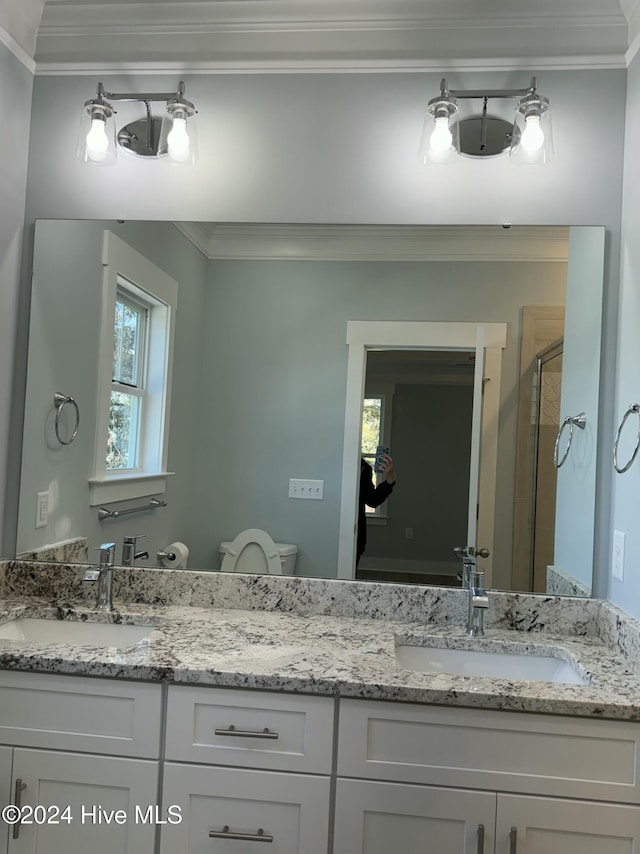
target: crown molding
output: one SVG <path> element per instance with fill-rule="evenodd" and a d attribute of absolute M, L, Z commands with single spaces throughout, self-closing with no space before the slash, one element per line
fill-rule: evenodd
<path fill-rule="evenodd" d="M 11 35 L 11 34 L 0 25 L 0 42 L 34 75 L 36 71 L 36 63 L 24 49 Z"/>
<path fill-rule="evenodd" d="M 473 0 L 372 0 L 271 0 L 226 0 L 222 2 L 195 2 L 191 0 L 168 0 L 164 2 L 85 0 L 47 1 L 37 38 L 35 55 L 38 73 L 79 72 L 141 70 L 220 71 L 329 71 L 422 70 L 551 68 L 623 67 L 628 43 L 628 24 L 617 0 L 563 0 L 561 11 L 557 0 L 538 0 L 534 5 L 523 0 L 493 0 L 487 14 L 481 17 Z"/>
<path fill-rule="evenodd" d="M 627 7 L 625 10 L 627 15 L 629 28 L 629 36 L 630 46 L 626 53 L 625 59 L 628 66 L 640 49 L 640 0 L 628 0 Z"/>
<path fill-rule="evenodd" d="M 41 21 L 45 0 L 0 0 L 0 40 L 24 66 L 34 73 L 36 65 L 34 59 L 37 32 Z"/>
<path fill-rule="evenodd" d="M 447 226 L 397 226 L 229 224 L 175 223 L 174 225 L 209 259 L 230 260 L 383 261 L 500 262 L 567 262 L 569 227 L 551 226 L 512 227 L 490 226 L 451 227 Z"/>

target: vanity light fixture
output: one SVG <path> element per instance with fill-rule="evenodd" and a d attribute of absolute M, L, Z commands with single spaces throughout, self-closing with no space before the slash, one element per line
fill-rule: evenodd
<path fill-rule="evenodd" d="M 135 94 L 106 92 L 102 83 L 98 82 L 97 97 L 84 102 L 75 155 L 84 162 L 96 165 L 113 165 L 117 160 L 117 146 L 133 155 L 145 158 L 166 158 L 175 163 L 195 164 L 198 158 L 195 120 L 196 110 L 193 103 L 185 98 L 185 83 L 180 81 L 177 93 L 147 93 Z M 116 135 L 114 116 L 116 112 L 111 101 L 132 101 L 145 103 L 146 115 L 121 128 Z M 166 107 L 162 117 L 151 115 L 151 101 L 166 101 Z"/>
<path fill-rule="evenodd" d="M 444 165 L 457 162 L 461 154 L 471 157 L 483 157 L 499 155 L 509 150 L 511 160 L 520 165 L 546 164 L 553 158 L 553 150 L 549 101 L 537 92 L 537 80 L 533 76 L 529 87 L 524 89 L 478 90 L 448 90 L 446 78 L 441 80 L 440 95 L 432 99 L 428 103 L 419 150 L 419 159 L 426 164 Z M 488 101 L 492 98 L 518 98 L 513 124 L 488 113 Z M 458 99 L 479 99 L 484 102 L 481 115 L 460 119 L 458 105 Z"/>

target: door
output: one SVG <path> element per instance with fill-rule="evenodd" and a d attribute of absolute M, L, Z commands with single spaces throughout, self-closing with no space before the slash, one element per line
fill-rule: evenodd
<path fill-rule="evenodd" d="M 337 786 L 334 854 L 414 854 L 431 852 L 439 854 L 491 854 L 494 850 L 494 832 L 496 795 L 491 793 L 338 778 Z"/>
<path fill-rule="evenodd" d="M 142 821 L 149 806 L 155 804 L 157 796 L 157 762 L 131 759 L 16 748 L 14 752 L 12 795 L 16 792 L 23 808 L 23 821 L 9 830 L 9 854 L 153 854 L 156 827 L 151 821 Z M 143 809 L 141 814 L 136 812 L 136 807 Z"/>
<path fill-rule="evenodd" d="M 496 838 L 496 854 L 636 854 L 640 841 L 640 807 L 623 805 L 510 795 L 498 795 Z"/>
<path fill-rule="evenodd" d="M 10 747 L 0 747 L 0 800 L 2 807 L 12 803 L 11 786 L 12 754 L 14 750 Z M 8 834 L 9 828 L 4 822 L 0 822 L 0 854 L 6 854 L 8 842 Z"/>

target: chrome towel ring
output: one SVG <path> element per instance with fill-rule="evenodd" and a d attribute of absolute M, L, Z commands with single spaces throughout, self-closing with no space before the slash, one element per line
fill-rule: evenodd
<path fill-rule="evenodd" d="M 637 456 L 640 446 L 640 421 L 639 419 L 638 434 L 635 447 L 629 460 L 624 466 L 620 467 L 618 463 L 618 446 L 622 431 L 628 418 L 632 414 L 636 414 L 640 417 L 640 404 L 635 403 L 629 406 L 623 417 L 619 427 L 617 431 L 613 449 L 613 464 L 617 473 L 624 473 L 630 468 Z"/>
<path fill-rule="evenodd" d="M 554 449 L 554 464 L 556 468 L 560 468 L 566 460 L 570 450 L 572 442 L 574 426 L 585 429 L 586 423 L 586 414 L 583 412 L 575 416 L 568 416 L 564 419 L 557 436 Z M 569 435 L 567 445 L 564 454 L 559 461 L 559 446 L 561 437 L 564 430 L 569 425 Z"/>
<path fill-rule="evenodd" d="M 58 393 L 54 393 L 54 405 L 56 409 L 55 424 L 55 434 L 58 441 L 63 445 L 69 445 L 74 441 L 78 434 L 80 419 L 79 409 L 77 403 L 73 397 Z M 59 421 L 63 409 L 67 404 L 71 404 L 75 411 L 75 427 L 69 439 L 65 439 L 61 438 Z"/>

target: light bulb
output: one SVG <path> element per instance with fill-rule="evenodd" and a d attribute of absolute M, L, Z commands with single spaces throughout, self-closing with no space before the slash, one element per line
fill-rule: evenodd
<path fill-rule="evenodd" d="M 190 143 L 189 136 L 186 129 L 186 118 L 177 117 L 173 117 L 172 128 L 167 137 L 167 145 L 168 153 L 171 159 L 180 162 L 186 161 L 190 153 L 189 149 Z"/>
<path fill-rule="evenodd" d="M 525 151 L 530 153 L 538 151 L 544 145 L 544 133 L 540 125 L 540 115 L 531 114 L 525 117 L 525 127 L 520 142 L 521 146 Z"/>
<path fill-rule="evenodd" d="M 436 152 L 445 152 L 449 150 L 452 144 L 453 139 L 452 134 L 449 128 L 449 120 L 448 116 L 435 117 L 435 126 L 430 138 L 429 146 L 431 151 Z"/>
<path fill-rule="evenodd" d="M 106 159 L 108 152 L 109 142 L 106 130 L 106 123 L 103 117 L 91 117 L 91 127 L 86 138 L 86 148 L 87 156 L 91 161 L 99 163 Z"/>

